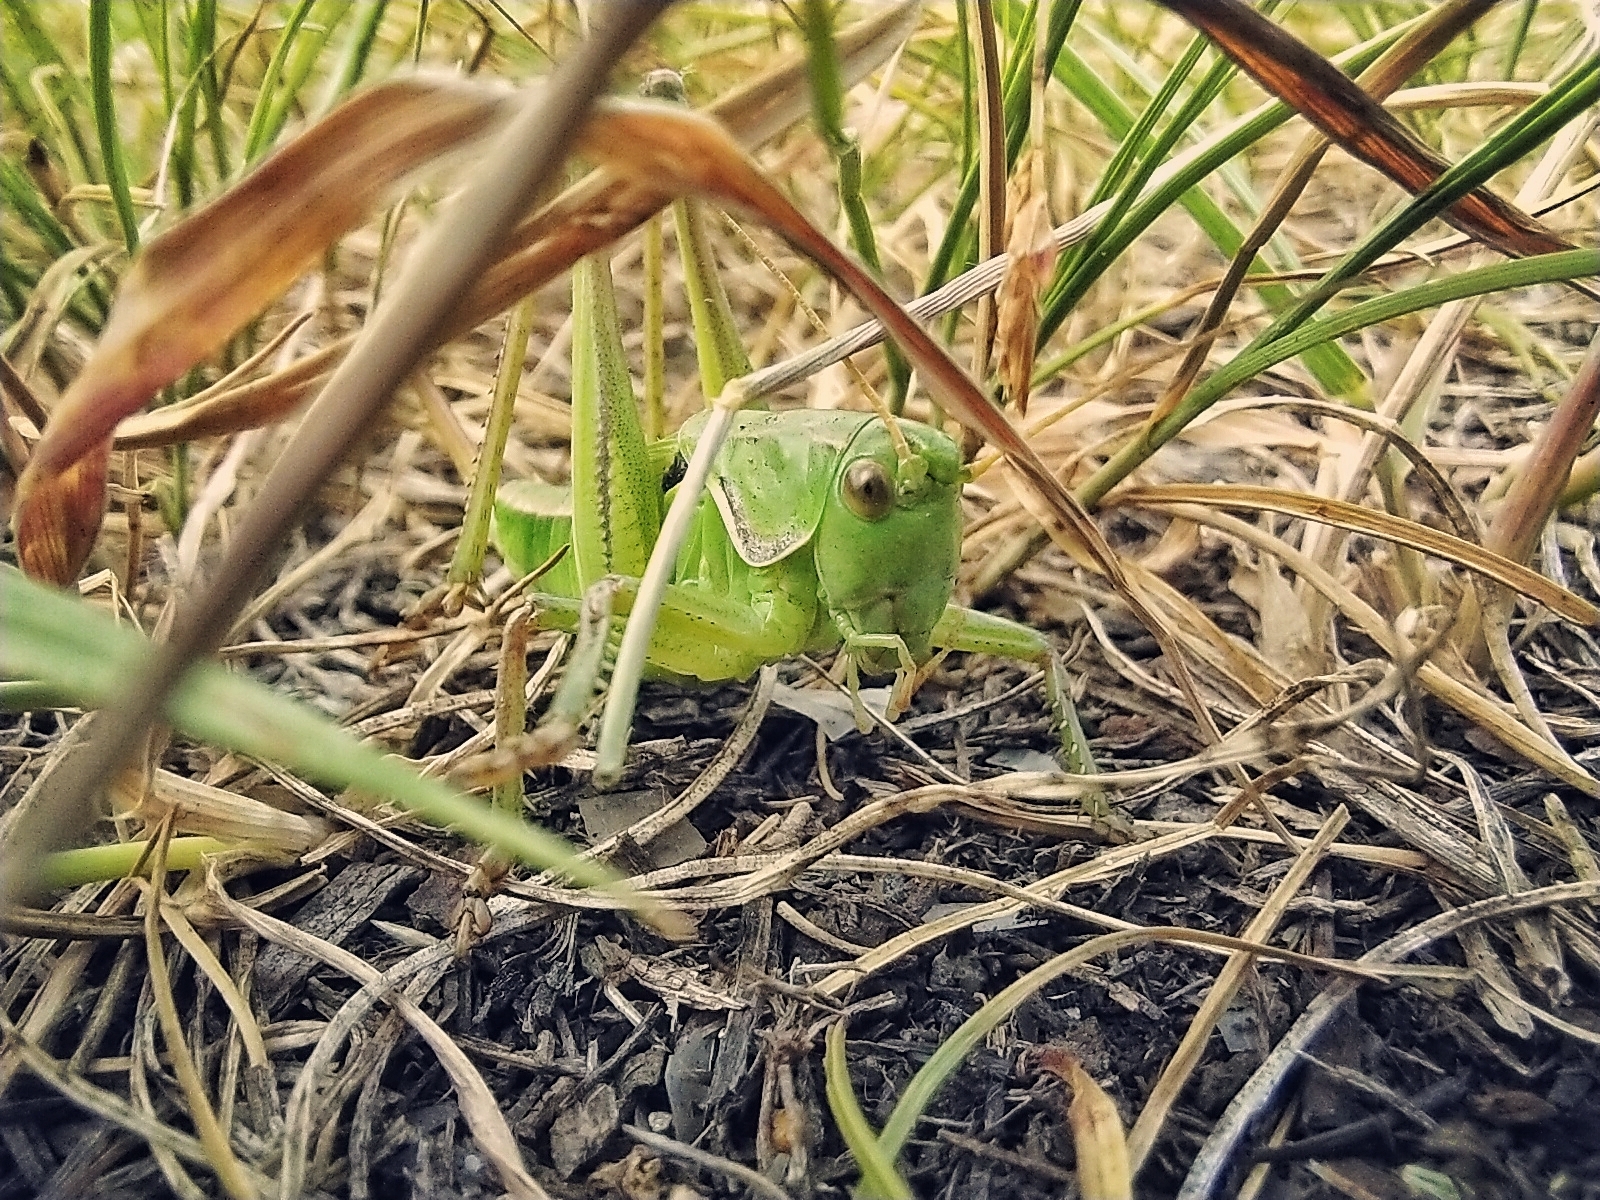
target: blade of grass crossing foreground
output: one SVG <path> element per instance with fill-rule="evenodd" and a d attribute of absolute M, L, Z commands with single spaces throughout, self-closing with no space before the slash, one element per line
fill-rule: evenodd
<path fill-rule="evenodd" d="M 282 764 L 324 784 L 354 788 L 391 799 L 423 819 L 500 849 L 530 865 L 558 870 L 584 886 L 604 886 L 615 881 L 609 870 L 579 861 L 562 839 L 463 795 L 441 780 L 425 778 L 404 762 L 361 743 L 312 709 L 275 693 L 258 682 L 211 665 L 193 667 L 169 701 L 165 713 L 176 728 L 197 739 Z M 0 674 L 9 680 L 37 680 L 65 704 L 95 709 L 118 698 L 127 681 L 147 669 L 151 648 L 138 634 L 72 596 L 29 580 L 13 568 L 0 568 L 0 611 L 5 613 L 6 634 L 0 641 Z M 18 864 L 7 860 L 3 874 L 12 875 Z"/>
<path fill-rule="evenodd" d="M 638 0 L 605 9 L 606 19 L 557 66 L 546 87 L 520 98 L 506 127 L 484 153 L 486 168 L 475 172 L 408 258 L 394 302 L 376 310 L 262 483 L 261 494 L 244 515 L 207 588 L 178 611 L 168 641 L 146 656 L 137 674 L 127 675 L 94 734 L 41 785 L 39 804 L 10 826 L 12 870 L 0 877 L 0 903 L 28 892 L 42 854 L 61 845 L 86 823 L 96 790 L 128 761 L 165 708 L 169 694 L 196 658 L 217 648 L 258 581 L 268 553 L 295 523 L 314 492 L 369 429 L 374 415 L 424 354 L 536 191 L 558 167 L 614 64 L 669 0 Z"/>

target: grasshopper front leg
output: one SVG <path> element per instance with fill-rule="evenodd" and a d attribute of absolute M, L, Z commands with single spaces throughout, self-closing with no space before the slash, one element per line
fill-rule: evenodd
<path fill-rule="evenodd" d="M 1039 665 L 1043 670 L 1064 769 L 1073 774 L 1095 774 L 1096 768 L 1070 693 L 1063 665 L 1046 639 L 1036 630 L 1006 618 L 951 604 L 933 630 L 932 643 L 942 649 L 989 654 Z M 1095 792 L 1085 797 L 1085 808 L 1092 816 L 1105 817 L 1109 811 L 1103 792 Z"/>

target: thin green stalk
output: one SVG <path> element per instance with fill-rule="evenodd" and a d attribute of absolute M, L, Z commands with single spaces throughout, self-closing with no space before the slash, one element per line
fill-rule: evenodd
<path fill-rule="evenodd" d="M 643 426 L 646 442 L 658 441 L 666 434 L 665 390 L 664 237 L 661 215 L 657 214 L 647 221 L 643 232 L 642 259 L 644 278 L 643 313 Z"/>
<path fill-rule="evenodd" d="M 218 75 L 216 61 L 216 30 L 217 0 L 196 0 L 191 25 L 196 43 L 208 47 L 207 52 L 198 64 L 200 88 L 206 107 L 206 129 L 210 140 L 214 167 L 218 181 L 232 178 L 231 159 L 222 110 L 223 89 Z"/>
<path fill-rule="evenodd" d="M 89 8 L 89 66 L 93 106 L 103 168 L 123 234 L 125 245 L 130 256 L 138 251 L 140 235 L 131 197 L 116 118 L 111 76 L 111 62 L 113 47 L 111 24 L 112 5 L 109 0 L 91 0 Z"/>
<path fill-rule="evenodd" d="M 843 124 L 844 87 L 833 32 L 833 18 L 827 0 L 806 0 L 800 12 L 800 22 L 807 45 L 814 118 L 819 132 L 835 160 L 839 198 L 849 229 L 852 248 L 876 279 L 884 278 L 874 224 L 862 192 L 863 159 L 858 137 Z M 884 347 L 896 403 L 892 405 L 897 415 L 903 403 L 910 372 L 903 356 L 891 342 Z M 721 388 L 706 387 L 707 401 L 720 394 Z"/>
<path fill-rule="evenodd" d="M 1537 0 L 1523 0 L 1516 27 L 1506 46 L 1506 52 L 1500 75 L 1508 79 L 1515 78 L 1516 67 L 1521 58 L 1537 5 Z"/>
<path fill-rule="evenodd" d="M 164 113 L 170 118 L 173 111 L 175 99 L 170 40 L 170 15 L 167 0 L 159 0 L 154 5 L 142 3 L 132 6 L 139 23 L 142 35 L 157 67 L 162 87 Z"/>
<path fill-rule="evenodd" d="M 199 108 L 204 89 L 202 79 L 204 68 L 214 51 L 214 9 L 210 25 L 202 19 L 201 6 L 197 6 L 186 23 L 184 34 L 186 86 L 179 105 L 178 120 L 171 158 L 171 173 L 179 207 L 185 209 L 191 207 L 197 195 L 195 174 L 197 162 L 196 141 Z"/>
<path fill-rule="evenodd" d="M 323 52 L 333 35 L 350 11 L 352 0 L 320 0 L 310 22 L 306 24 L 295 38 L 284 68 L 281 84 L 277 87 L 265 125 L 263 150 L 274 143 L 297 105 L 302 89 L 322 58 Z"/>
<path fill-rule="evenodd" d="M 511 311 L 503 340 L 499 365 L 484 436 L 478 455 L 460 535 L 447 576 L 448 585 L 474 586 L 481 579 L 495 496 L 500 483 L 504 451 L 514 417 L 516 395 L 521 380 L 536 309 L 536 295 L 528 295 Z"/>
<path fill-rule="evenodd" d="M 388 8 L 389 0 L 371 0 L 359 9 L 359 19 L 353 28 L 339 69 L 324 103 L 324 110 L 330 108 L 359 84 L 364 76 L 381 25 Z"/>
<path fill-rule="evenodd" d="M 977 149 L 976 94 L 974 88 L 976 62 L 968 27 L 968 0 L 956 0 L 956 23 L 962 90 L 961 119 L 961 155 L 959 170 L 963 177 L 972 169 Z"/>
<path fill-rule="evenodd" d="M 85 884 L 125 878 L 136 870 L 148 874 L 152 843 L 136 841 L 77 848 L 48 855 L 41 870 L 41 885 L 50 890 L 78 887 Z M 168 871 L 187 871 L 200 869 L 206 856 L 222 853 L 237 847 L 213 837 L 174 837 L 168 845 L 166 866 Z"/>
<path fill-rule="evenodd" d="M 1013 166 L 1028 136 L 1036 3 L 1030 2 L 1021 12 L 1014 5 L 1008 10 L 1014 18 L 1015 38 L 1005 70 L 1003 90 L 1006 136 L 1006 158 L 1008 169 Z M 945 235 L 933 256 L 921 291 L 928 293 L 947 283 L 970 252 L 972 232 L 969 222 L 980 191 L 976 163 L 963 176 L 961 189 L 952 205 Z M 1062 0 L 1051 9 L 1044 59 L 1045 71 L 1051 75 L 1080 8 L 1082 0 Z"/>
<path fill-rule="evenodd" d="M 317 0 L 300 0 L 290 12 L 260 84 L 257 99 L 246 134 L 244 156 L 248 164 L 259 158 L 272 143 L 287 114 L 289 100 L 282 99 L 283 78 L 300 29 L 310 15 Z"/>
<path fill-rule="evenodd" d="M 1209 44 L 1202 36 L 1194 38 L 1124 136 L 1084 207 L 1093 207 L 1109 196 L 1117 196 L 1103 223 L 1106 228 L 1114 228 L 1172 146 L 1186 133 L 1218 92 L 1238 70 L 1224 56 L 1214 65 L 1180 110 L 1157 136 L 1156 128 Z M 1092 241 L 1075 246 L 1062 256 L 1044 300 L 1044 311 L 1058 306 L 1069 312 L 1081 296 L 1070 284 L 1092 247 Z M 1041 326 L 1040 345 L 1046 340 Z"/>

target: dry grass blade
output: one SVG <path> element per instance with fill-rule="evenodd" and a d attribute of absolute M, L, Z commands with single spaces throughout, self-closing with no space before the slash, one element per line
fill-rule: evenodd
<path fill-rule="evenodd" d="M 35 1041 L 23 1034 L 4 1012 L 0 1012 L 0 1034 L 18 1057 L 20 1064 L 78 1107 L 132 1134 L 145 1142 L 198 1165 L 205 1165 L 209 1162 L 206 1151 L 198 1139 L 173 1128 L 167 1122 L 145 1115 L 119 1096 L 88 1081 L 42 1050 Z M 265 1193 L 272 1181 L 251 1171 L 250 1178 L 255 1190 Z"/>
<path fill-rule="evenodd" d="M 1502 703 L 1430 662 L 1422 662 L 1416 668 L 1418 681 L 1428 691 L 1478 725 L 1515 752 L 1588 795 L 1600 796 L 1600 783 L 1563 750 L 1518 722 Z M 1200 505 L 1176 503 L 1168 505 L 1151 502 L 1152 506 L 1203 525 L 1210 525 L 1278 557 L 1298 575 L 1337 606 L 1339 610 L 1398 663 L 1407 656 L 1391 622 L 1313 560 L 1276 537 L 1227 514 Z"/>
<path fill-rule="evenodd" d="M 511 95 L 443 78 L 418 78 L 380 84 L 340 106 L 207 207 L 148 244 L 122 287 L 110 320 L 93 354 L 51 416 L 20 484 L 15 520 L 21 561 L 35 576 L 63 584 L 76 576 L 92 543 L 103 501 L 72 485 L 83 471 L 72 470 L 88 456 L 104 458 L 116 423 L 145 404 L 156 391 L 214 352 L 370 211 L 389 189 L 419 166 L 488 132 L 509 115 Z"/>
<path fill-rule="evenodd" d="M 1217 1021 L 1233 1000 L 1253 962 L 1250 956 L 1235 954 L 1227 960 L 1156 1085 L 1129 1136 L 1128 1154 L 1135 1174 L 1143 1166 L 1182 1088 L 1188 1083 Z M 1348 822 L 1349 812 L 1341 805 L 1329 816 L 1313 841 L 1307 845 L 1265 904 L 1240 935 L 1248 941 L 1263 942 L 1273 934 L 1289 902 L 1295 898 L 1330 845 Z"/>
<path fill-rule="evenodd" d="M 1067 1114 L 1076 1149 L 1078 1193 L 1084 1200 L 1132 1200 L 1133 1192 L 1129 1150 L 1116 1104 L 1085 1069 L 1079 1059 L 1068 1052 L 1052 1047 L 1041 1055 L 1040 1067 L 1060 1077 L 1073 1094 Z"/>
<path fill-rule="evenodd" d="M 1300 1066 L 1302 1053 L 1309 1051 L 1356 990 L 1357 981 L 1345 978 L 1334 982 L 1310 1005 L 1228 1107 L 1194 1160 L 1177 1200 L 1201 1200 L 1216 1195 L 1247 1132 L 1274 1103 L 1292 1073 Z M 1511 896 L 1494 897 L 1447 911 L 1405 931 L 1362 956 L 1360 964 L 1398 963 L 1461 929 L 1480 922 L 1600 898 L 1600 883 L 1585 882 L 1550 886 Z"/>
<path fill-rule="evenodd" d="M 1274 488 L 1252 485 L 1168 485 L 1122 488 L 1107 502 L 1128 505 L 1161 504 L 1196 504 L 1266 511 L 1317 521 L 1379 538 L 1431 554 L 1474 571 L 1540 603 L 1567 620 L 1582 625 L 1600 625 L 1600 609 L 1526 567 L 1482 547 L 1412 521 L 1345 502 Z"/>
<path fill-rule="evenodd" d="M 1267 90 L 1295 107 L 1325 135 L 1414 194 L 1432 184 L 1449 165 L 1333 64 L 1241 0 L 1161 0 L 1163 5 L 1184 17 L 1209 37 Z M 1495 194 L 1481 188 L 1465 196 L 1441 214 L 1452 226 L 1507 255 L 1531 255 L 1571 248 L 1569 243 L 1549 232 L 1539 222 Z"/>
<path fill-rule="evenodd" d="M 152 877 L 145 889 L 145 947 L 150 989 L 163 1038 L 192 1123 L 207 1154 L 208 1162 L 225 1192 L 236 1200 L 254 1200 L 258 1192 L 235 1154 L 215 1112 L 189 1046 L 175 1000 L 161 936 L 164 921 L 163 908 L 166 901 L 166 848 L 172 830 L 170 821 L 163 824 L 160 840 L 155 848 Z"/>
<path fill-rule="evenodd" d="M 389 990 L 384 975 L 358 957 L 279 920 L 246 907 L 231 898 L 213 873 L 208 880 L 208 894 L 230 917 L 261 936 L 326 963 L 357 980 L 375 995 L 384 995 L 431 1048 L 455 1085 L 463 1113 L 483 1151 L 495 1164 L 504 1186 L 521 1200 L 547 1200 L 545 1191 L 527 1174 L 517 1142 L 485 1082 L 467 1057 L 444 1030 L 409 997 Z"/>
<path fill-rule="evenodd" d="M 1497 511 L 1486 538 L 1486 545 L 1506 558 L 1520 563 L 1527 562 L 1567 483 L 1577 456 L 1594 428 L 1600 412 L 1600 334 L 1596 335 L 1580 368 Z"/>

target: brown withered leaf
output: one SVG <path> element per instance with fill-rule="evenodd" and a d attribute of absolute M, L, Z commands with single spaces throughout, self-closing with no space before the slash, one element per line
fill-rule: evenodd
<path fill-rule="evenodd" d="M 1044 156 L 1036 145 L 1028 147 L 1010 185 L 1007 271 L 997 292 L 997 322 L 998 371 L 1006 402 L 1015 407 L 1018 414 L 1025 416 L 1035 358 L 1040 296 L 1049 283 L 1059 254 L 1049 208 Z"/>
<path fill-rule="evenodd" d="M 37 458 L 30 462 L 19 482 L 12 515 L 19 565 L 32 577 L 64 585 L 74 580 L 95 544 L 106 507 L 110 443 L 105 439 L 73 462 L 25 492 Z"/>
<path fill-rule="evenodd" d="M 1074 1095 L 1068 1109 L 1068 1122 L 1073 1135 L 1076 1154 L 1079 1193 L 1083 1200 L 1132 1200 L 1132 1177 L 1125 1132 L 1115 1104 L 1072 1053 L 1052 1045 L 1040 1053 L 1040 1067 L 1060 1077 Z"/>
<path fill-rule="evenodd" d="M 1470 569 L 1543 605 L 1573 624 L 1592 626 L 1600 624 L 1600 609 L 1531 569 L 1479 545 L 1422 524 L 1347 502 L 1274 487 L 1242 484 L 1169 484 L 1122 488 L 1115 493 L 1115 505 L 1194 503 L 1223 508 L 1241 508 L 1309 519 L 1400 544 Z"/>
<path fill-rule="evenodd" d="M 19 484 L 14 520 L 21 557 L 30 573 L 63 585 L 75 577 L 92 545 L 105 500 L 87 485 L 105 474 L 111 434 L 119 420 L 142 407 L 162 387 L 216 351 L 365 216 L 406 175 L 492 129 L 507 113 L 511 92 L 443 77 L 419 76 L 378 85 L 348 100 L 273 155 L 232 188 L 146 245 L 131 269 L 96 348 L 52 415 Z"/>
<path fill-rule="evenodd" d="M 1206 35 L 1261 86 L 1294 108 L 1331 140 L 1414 195 L 1433 183 L 1451 165 L 1410 133 L 1403 124 L 1331 62 L 1241 0 L 1160 0 L 1163 6 L 1176 13 Z M 1514 258 L 1573 248 L 1532 217 L 1486 188 L 1477 188 L 1439 215 L 1461 232 Z"/>

